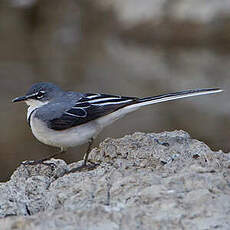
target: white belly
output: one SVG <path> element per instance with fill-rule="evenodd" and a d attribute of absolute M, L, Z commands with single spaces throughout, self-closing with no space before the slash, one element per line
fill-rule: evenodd
<path fill-rule="evenodd" d="M 81 125 L 80 126 L 71 128 L 67 130 L 53 130 L 48 128 L 45 124 L 45 123 L 39 120 L 35 117 L 34 116 L 31 120 L 31 127 L 33 135 L 41 142 L 48 145 L 52 146 L 65 148 L 72 147 L 88 142 L 89 139 L 96 136 L 100 131 L 101 130 L 97 125 L 93 124 L 93 122 Z"/>

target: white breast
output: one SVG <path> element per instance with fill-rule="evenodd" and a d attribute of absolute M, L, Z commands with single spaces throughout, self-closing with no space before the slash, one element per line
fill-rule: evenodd
<path fill-rule="evenodd" d="M 25 101 L 28 106 L 29 106 L 27 112 L 27 120 L 28 120 L 32 112 L 36 109 L 48 103 L 49 102 L 42 102 L 37 100 L 29 99 Z"/>
<path fill-rule="evenodd" d="M 88 142 L 88 140 L 92 137 L 96 136 L 101 130 L 101 129 L 95 122 L 91 122 L 75 127 L 65 130 L 55 130 L 48 128 L 46 124 L 42 121 L 36 118 L 35 115 L 36 111 L 31 117 L 31 127 L 33 135 L 41 142 L 48 145 L 52 146 L 65 148 L 72 147 Z"/>

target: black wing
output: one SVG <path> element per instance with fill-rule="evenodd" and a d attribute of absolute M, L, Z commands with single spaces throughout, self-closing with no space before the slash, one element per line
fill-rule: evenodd
<path fill-rule="evenodd" d="M 58 118 L 53 119 L 48 122 L 50 128 L 56 130 L 64 130 L 75 126 L 80 125 L 104 116 L 116 111 L 117 110 L 126 106 L 137 102 L 138 98 L 132 97 L 126 97 L 116 96 L 104 94 L 94 94 L 88 93 L 90 94 L 85 94 L 85 96 L 80 99 L 72 108 L 67 110 Z"/>

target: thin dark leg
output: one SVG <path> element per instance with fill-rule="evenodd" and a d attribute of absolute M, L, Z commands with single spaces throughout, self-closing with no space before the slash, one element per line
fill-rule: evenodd
<path fill-rule="evenodd" d="M 88 157 L 92 147 L 93 141 L 95 139 L 91 138 L 88 143 L 89 143 L 87 151 L 85 155 L 83 164 L 80 166 L 76 168 L 71 169 L 68 173 L 73 173 L 77 171 L 81 171 L 83 169 L 94 169 L 98 164 L 91 162 L 89 163 L 91 164 L 87 164 L 88 160 Z"/>
<path fill-rule="evenodd" d="M 43 158 L 39 160 L 35 160 L 23 162 L 22 164 L 25 165 L 35 165 L 39 164 L 50 165 L 53 163 L 46 163 L 44 162 L 52 158 L 63 154 L 67 152 L 65 151 L 67 150 L 61 149 L 62 150 L 54 154 L 50 155 L 47 157 Z"/>
<path fill-rule="evenodd" d="M 93 140 L 95 139 L 91 138 L 88 143 L 88 148 L 86 153 L 84 157 L 84 160 L 83 165 L 86 166 L 87 164 L 89 154 L 91 150 L 93 144 Z"/>

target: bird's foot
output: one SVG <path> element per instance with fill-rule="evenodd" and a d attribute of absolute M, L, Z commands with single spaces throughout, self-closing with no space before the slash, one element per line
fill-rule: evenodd
<path fill-rule="evenodd" d="M 44 162 L 50 159 L 41 159 L 39 160 L 25 161 L 21 163 L 21 164 L 25 166 L 28 165 L 35 165 L 42 164 L 47 166 L 51 166 L 49 167 L 54 168 L 56 165 L 54 163 L 50 162 Z"/>
<path fill-rule="evenodd" d="M 87 165 L 86 163 L 84 163 L 80 166 L 76 168 L 71 169 L 68 173 L 71 173 L 83 171 L 89 171 L 95 169 L 98 165 L 99 167 L 99 163 L 95 163 L 91 161 L 88 161 Z"/>

